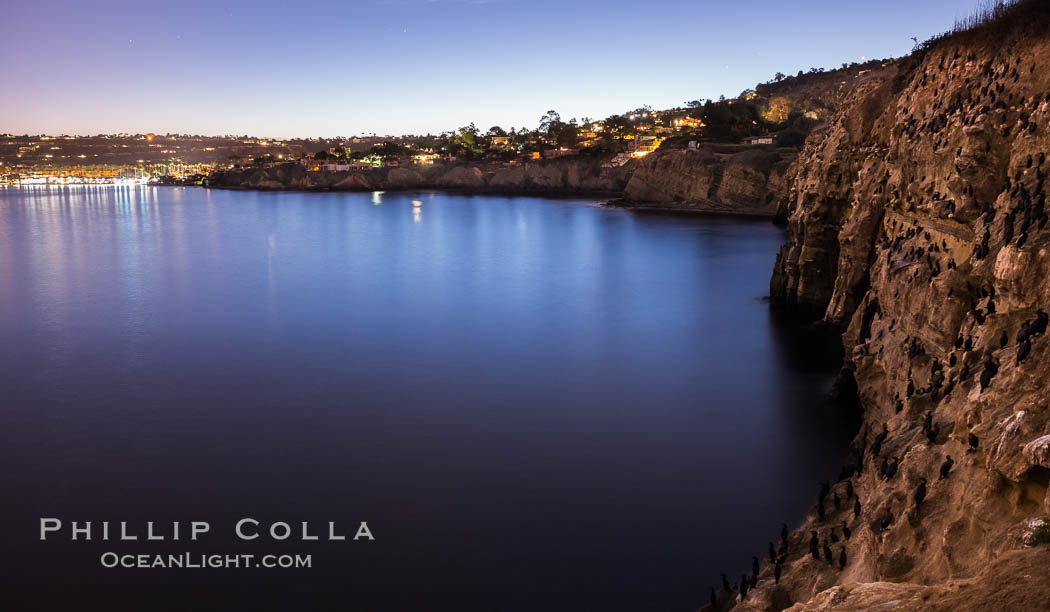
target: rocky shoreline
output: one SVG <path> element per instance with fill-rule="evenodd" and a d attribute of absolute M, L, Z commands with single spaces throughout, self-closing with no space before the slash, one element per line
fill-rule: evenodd
<path fill-rule="evenodd" d="M 294 162 L 266 167 L 224 170 L 210 175 L 205 184 L 212 188 L 264 190 L 333 191 L 411 191 L 440 190 L 453 193 L 555 197 L 591 197 L 607 200 L 619 207 L 668 211 L 682 211 L 764 217 L 771 218 L 777 214 L 779 203 L 774 192 L 782 189 L 785 173 L 794 157 L 795 151 L 754 149 L 728 154 L 720 154 L 705 150 L 661 149 L 640 160 L 632 160 L 620 166 L 612 166 L 601 157 L 576 157 L 514 164 L 461 162 L 404 168 L 382 168 L 336 172 L 316 171 Z"/>
<path fill-rule="evenodd" d="M 825 128 L 812 135 L 788 177 L 784 206 L 790 238 L 778 256 L 769 288 L 776 308 L 817 315 L 823 323 L 841 331 L 845 357 L 843 378 L 855 381 L 864 421 L 839 480 L 814 489 L 816 506 L 763 562 L 748 593 L 717 588 L 707 609 L 820 611 L 833 610 L 1050 610 L 1050 549 L 1032 544 L 1032 534 L 1050 520 L 1050 401 L 1045 383 L 1050 373 L 1050 340 L 1046 339 L 1050 299 L 1050 230 L 1045 206 L 1050 165 L 1050 19 L 1038 3 L 1031 3 L 1011 22 L 997 25 L 995 36 L 979 30 L 945 38 L 922 52 L 913 66 L 886 69 L 852 91 Z"/>

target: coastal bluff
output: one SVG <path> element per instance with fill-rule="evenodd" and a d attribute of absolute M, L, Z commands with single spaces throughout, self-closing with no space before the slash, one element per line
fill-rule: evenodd
<path fill-rule="evenodd" d="M 319 191 L 438 190 L 471 193 L 498 193 L 545 196 L 586 196 L 606 198 L 623 207 L 773 217 L 781 206 L 775 194 L 783 191 L 783 181 L 796 152 L 792 149 L 745 148 L 728 154 L 701 149 L 660 149 L 641 159 L 633 159 L 621 165 L 612 165 L 600 157 L 576 156 L 550 160 L 509 163 L 464 161 L 427 165 L 327 172 L 309 169 L 300 163 L 292 162 L 257 168 L 237 168 L 215 172 L 206 179 L 209 187 L 238 189 Z"/>
<path fill-rule="evenodd" d="M 620 201 L 624 206 L 642 209 L 648 208 L 680 210 L 711 213 L 774 217 L 778 210 L 777 193 L 783 191 L 786 173 L 796 154 L 795 150 L 752 148 L 730 153 L 718 153 L 706 148 L 694 149 L 660 149 L 637 162 Z"/>
<path fill-rule="evenodd" d="M 1050 142 L 1050 10 L 1044 2 L 1022 2 L 996 22 L 938 39 L 853 91 L 824 128 L 813 133 L 786 180 L 782 214 L 788 221 L 789 241 L 778 255 L 770 285 L 772 302 L 781 309 L 810 314 L 842 333 L 845 361 L 841 380 L 858 394 L 864 419 L 843 472 L 828 488 L 822 511 L 815 506 L 790 536 L 779 582 L 764 563 L 756 586 L 743 601 L 722 590 L 717 604 L 704 609 L 824 611 L 841 610 L 1050 610 L 1050 552 L 1046 547 L 1050 509 L 1050 340 L 1047 325 L 1050 302 L 1050 234 L 1046 205 Z M 831 545 L 833 564 L 806 549 L 812 538 Z"/>
<path fill-rule="evenodd" d="M 615 197 L 622 193 L 634 168 L 632 162 L 619 166 L 607 165 L 597 158 L 567 158 L 543 161 L 509 164 L 494 162 L 457 162 L 330 172 L 311 170 L 299 163 L 291 162 L 267 167 L 224 170 L 211 174 L 206 183 L 211 187 L 268 190 L 295 190 L 312 191 L 441 190 L 484 193 L 506 193 L 531 195 Z"/>

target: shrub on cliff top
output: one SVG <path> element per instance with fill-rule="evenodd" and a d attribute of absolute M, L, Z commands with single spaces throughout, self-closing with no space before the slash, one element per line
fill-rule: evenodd
<path fill-rule="evenodd" d="M 923 61 L 928 53 L 939 46 L 949 43 L 958 44 L 970 44 L 990 42 L 997 44 L 1013 36 L 1045 35 L 1050 29 L 1050 3 L 1045 0 L 984 0 L 971 15 L 957 20 L 951 29 L 915 45 L 910 55 L 902 59 L 899 65 L 899 71 L 894 83 L 894 91 L 899 91 L 905 87 L 916 69 Z"/>
<path fill-rule="evenodd" d="M 1050 522 L 1044 521 L 1033 530 L 1026 540 L 1026 544 L 1029 546 L 1037 546 L 1046 544 L 1050 544 Z"/>

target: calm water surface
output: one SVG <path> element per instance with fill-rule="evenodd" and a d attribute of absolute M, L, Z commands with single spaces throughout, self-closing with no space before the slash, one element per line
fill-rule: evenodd
<path fill-rule="evenodd" d="M 341 609 L 524 609 L 694 610 L 723 570 L 737 578 L 777 535 L 781 520 L 794 524 L 813 501 L 819 479 L 837 474 L 852 425 L 825 401 L 836 361 L 810 338 L 773 320 L 764 299 L 774 255 L 785 236 L 767 222 L 637 214 L 570 201 L 433 194 L 326 194 L 233 192 L 186 188 L 0 188 L 0 374 L 3 414 L 0 436 L 4 597 L 82 604 L 105 599 L 114 610 L 160 594 L 162 606 L 186 609 L 200 597 L 317 609 L 322 601 L 342 602 Z M 213 532 L 201 542 L 39 542 L 37 520 L 53 516 L 69 521 L 209 521 Z M 98 556 L 104 553 L 312 553 L 311 569 L 135 570 L 101 569 Z M 246 515 L 262 521 L 310 522 L 322 534 L 331 520 L 350 535 L 367 520 L 376 542 L 237 541 L 231 525 Z"/>

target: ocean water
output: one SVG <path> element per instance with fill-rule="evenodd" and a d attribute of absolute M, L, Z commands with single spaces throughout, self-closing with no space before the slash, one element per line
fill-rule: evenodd
<path fill-rule="evenodd" d="M 831 344 L 773 316 L 764 298 L 782 231 L 763 221 L 634 213 L 581 201 L 417 193 L 263 193 L 168 187 L 0 188 L 0 405 L 0 469 L 3 595 L 26 609 L 105 605 L 112 609 L 204 609 L 199 602 L 268 609 L 694 610 L 726 571 L 734 582 L 777 536 L 781 522 L 796 524 L 815 499 L 818 480 L 837 474 L 855 422 L 827 399 L 837 362 Z M 310 554 L 310 568 L 106 568 L 103 554 Z M 262 538 L 241 541 L 233 528 L 242 517 L 257 520 Z M 93 538 L 71 541 L 71 522 L 94 521 Z M 266 531 L 274 521 L 292 525 L 291 538 L 274 541 Z M 40 541 L 40 518 L 61 519 L 63 528 Z M 195 542 L 188 537 L 189 521 L 207 521 L 211 530 Z M 145 541 L 146 521 L 168 538 Z M 116 540 L 121 520 L 138 541 Z M 353 538 L 363 520 L 375 539 Z M 328 541 L 329 521 L 347 541 Z M 100 539 L 101 520 L 110 522 L 111 539 Z M 321 539 L 302 541 L 301 523 Z M 173 540 L 171 522 L 181 522 L 181 539 Z"/>

